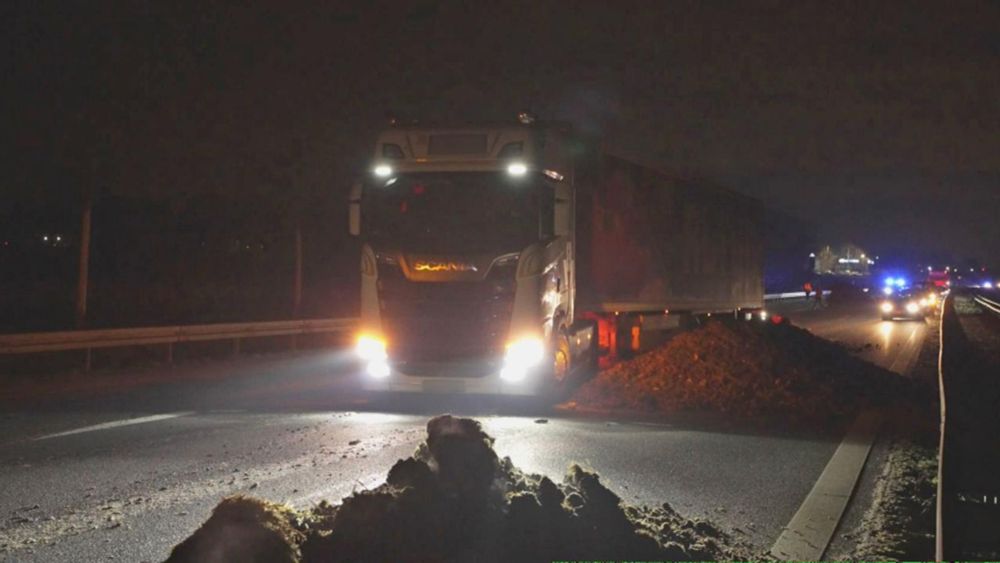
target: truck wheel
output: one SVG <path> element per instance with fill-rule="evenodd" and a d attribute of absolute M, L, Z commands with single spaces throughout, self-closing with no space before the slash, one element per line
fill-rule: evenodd
<path fill-rule="evenodd" d="M 571 362 L 569 340 L 564 330 L 560 330 L 558 335 L 555 340 L 554 346 L 552 371 L 553 379 L 560 384 L 564 384 L 570 377 Z"/>
<path fill-rule="evenodd" d="M 555 400 L 561 400 L 568 391 L 570 387 L 572 364 L 568 337 L 564 329 L 560 328 L 553 342 L 553 350 L 551 358 L 551 366 L 548 371 L 548 394 Z"/>

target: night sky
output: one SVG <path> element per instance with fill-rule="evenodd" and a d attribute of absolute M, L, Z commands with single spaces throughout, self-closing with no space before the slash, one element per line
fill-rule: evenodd
<path fill-rule="evenodd" d="M 585 129 L 602 132 L 612 147 L 683 173 L 703 176 L 763 199 L 766 204 L 814 223 L 823 241 L 861 243 L 876 252 L 907 248 L 1000 263 L 1000 2 L 390 2 L 276 3 L 255 8 L 233 7 L 220 2 L 25 2 L 8 2 L 3 9 L 4 138 L 2 191 L 13 200 L 76 198 L 83 187 L 167 200 L 211 192 L 251 194 L 278 186 L 342 222 L 345 187 L 365 163 L 387 110 L 429 121 L 503 119 L 526 107 L 546 118 L 572 119 Z"/>

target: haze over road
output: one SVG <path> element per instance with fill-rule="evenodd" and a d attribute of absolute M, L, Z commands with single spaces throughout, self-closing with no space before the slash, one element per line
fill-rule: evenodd
<path fill-rule="evenodd" d="M 6 399 L 0 419 L 0 480 L 0 561 L 161 560 L 203 521 L 221 496 L 243 492 L 304 507 L 325 498 L 336 501 L 352 491 L 380 484 L 394 461 L 409 455 L 423 438 L 427 417 L 443 412 L 477 416 L 496 439 L 496 450 L 524 469 L 559 476 L 572 460 L 594 468 L 611 487 L 630 502 L 656 504 L 667 502 L 685 515 L 710 517 L 763 551 L 770 547 L 809 492 L 842 438 L 842 431 L 821 435 L 752 431 L 709 420 L 680 419 L 658 424 L 561 415 L 538 401 L 460 397 L 395 397 L 372 402 L 356 390 L 356 375 L 347 352 L 322 351 L 142 370 L 150 378 L 168 370 L 172 381 L 117 391 L 95 389 L 71 398 L 58 393 L 29 402 Z M 913 365 L 928 327 L 920 322 L 883 323 L 870 305 L 790 313 L 799 324 L 853 347 L 872 344 L 865 357 L 902 373 Z M 851 508 L 847 517 L 856 519 L 860 510 Z"/>

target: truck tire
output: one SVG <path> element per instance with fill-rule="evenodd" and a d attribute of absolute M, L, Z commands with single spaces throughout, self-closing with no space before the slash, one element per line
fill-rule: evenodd
<path fill-rule="evenodd" d="M 546 370 L 547 388 L 547 393 L 553 400 L 560 400 L 568 393 L 571 388 L 573 362 L 571 356 L 568 336 L 564 327 L 560 327 L 554 336 L 552 344 L 552 353 L 550 357 L 550 367 Z"/>

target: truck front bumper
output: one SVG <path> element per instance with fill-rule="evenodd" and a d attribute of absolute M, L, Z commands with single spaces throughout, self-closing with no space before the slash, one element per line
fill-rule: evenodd
<path fill-rule="evenodd" d="M 390 363 L 389 375 L 378 377 L 362 373 L 364 390 L 369 391 L 460 394 L 518 395 L 525 396 L 536 395 L 543 390 L 542 375 L 538 369 L 528 373 L 522 380 L 514 382 L 508 381 L 500 377 L 501 366 L 496 362 L 478 361 L 474 362 L 425 363 L 420 365 L 418 369 L 409 366 Z"/>

